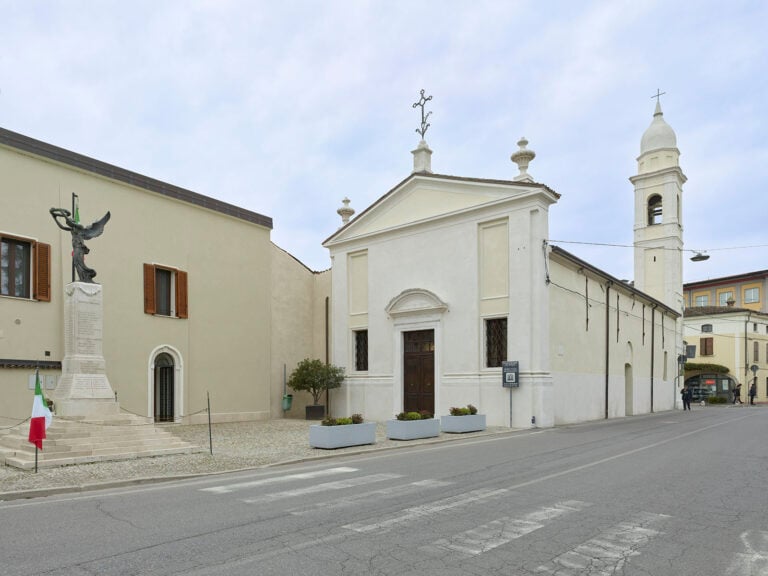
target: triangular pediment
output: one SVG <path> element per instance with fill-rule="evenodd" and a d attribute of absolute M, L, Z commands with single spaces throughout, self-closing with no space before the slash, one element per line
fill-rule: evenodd
<path fill-rule="evenodd" d="M 470 211 L 486 205 L 524 196 L 544 190 L 556 197 L 555 193 L 542 185 L 496 180 L 484 180 L 433 175 L 416 174 L 411 176 L 373 204 L 356 218 L 326 241 L 326 245 L 376 233 L 400 228 L 413 224 L 438 219 L 466 211 Z"/>

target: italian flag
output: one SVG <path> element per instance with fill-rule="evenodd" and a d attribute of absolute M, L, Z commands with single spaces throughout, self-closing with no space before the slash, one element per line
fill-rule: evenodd
<path fill-rule="evenodd" d="M 41 388 L 39 376 L 39 371 L 36 371 L 35 396 L 34 396 L 28 440 L 35 445 L 38 449 L 42 450 L 43 439 L 46 439 L 46 430 L 52 422 L 52 416 L 51 412 L 48 408 Z"/>

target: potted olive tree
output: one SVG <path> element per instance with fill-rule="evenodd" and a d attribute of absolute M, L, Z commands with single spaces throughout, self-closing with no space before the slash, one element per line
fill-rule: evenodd
<path fill-rule="evenodd" d="M 323 420 L 325 413 L 325 406 L 320 404 L 320 397 L 323 392 L 340 387 L 344 379 L 344 369 L 332 364 L 325 364 L 320 359 L 307 359 L 300 362 L 292 373 L 287 384 L 292 389 L 298 391 L 307 391 L 312 395 L 313 405 L 305 406 L 305 415 L 307 420 Z"/>

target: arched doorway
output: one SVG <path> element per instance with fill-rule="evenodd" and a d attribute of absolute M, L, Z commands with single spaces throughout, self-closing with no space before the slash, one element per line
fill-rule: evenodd
<path fill-rule="evenodd" d="M 155 358 L 154 365 L 154 418 L 155 422 L 174 422 L 174 387 L 174 362 L 172 356 L 167 353 L 161 353 Z"/>
<path fill-rule="evenodd" d="M 634 414 L 633 375 L 632 365 L 627 363 L 625 367 L 625 415 L 630 416 Z"/>

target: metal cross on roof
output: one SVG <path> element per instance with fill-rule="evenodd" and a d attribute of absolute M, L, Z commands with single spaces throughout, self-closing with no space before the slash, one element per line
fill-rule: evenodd
<path fill-rule="evenodd" d="M 661 92 L 660 89 L 657 88 L 657 92 L 655 95 L 651 96 L 651 98 L 655 98 L 657 99 L 657 103 L 659 103 L 660 96 L 666 94 L 666 92 Z"/>
<path fill-rule="evenodd" d="M 420 134 L 423 140 L 426 132 L 430 125 L 427 121 L 432 112 L 430 111 L 425 115 L 424 107 L 427 101 L 432 100 L 432 96 L 427 97 L 426 98 L 424 94 L 425 90 L 423 88 L 420 92 L 420 100 L 413 104 L 412 107 L 415 108 L 418 106 L 421 107 L 421 127 L 416 129 L 416 132 Z"/>

